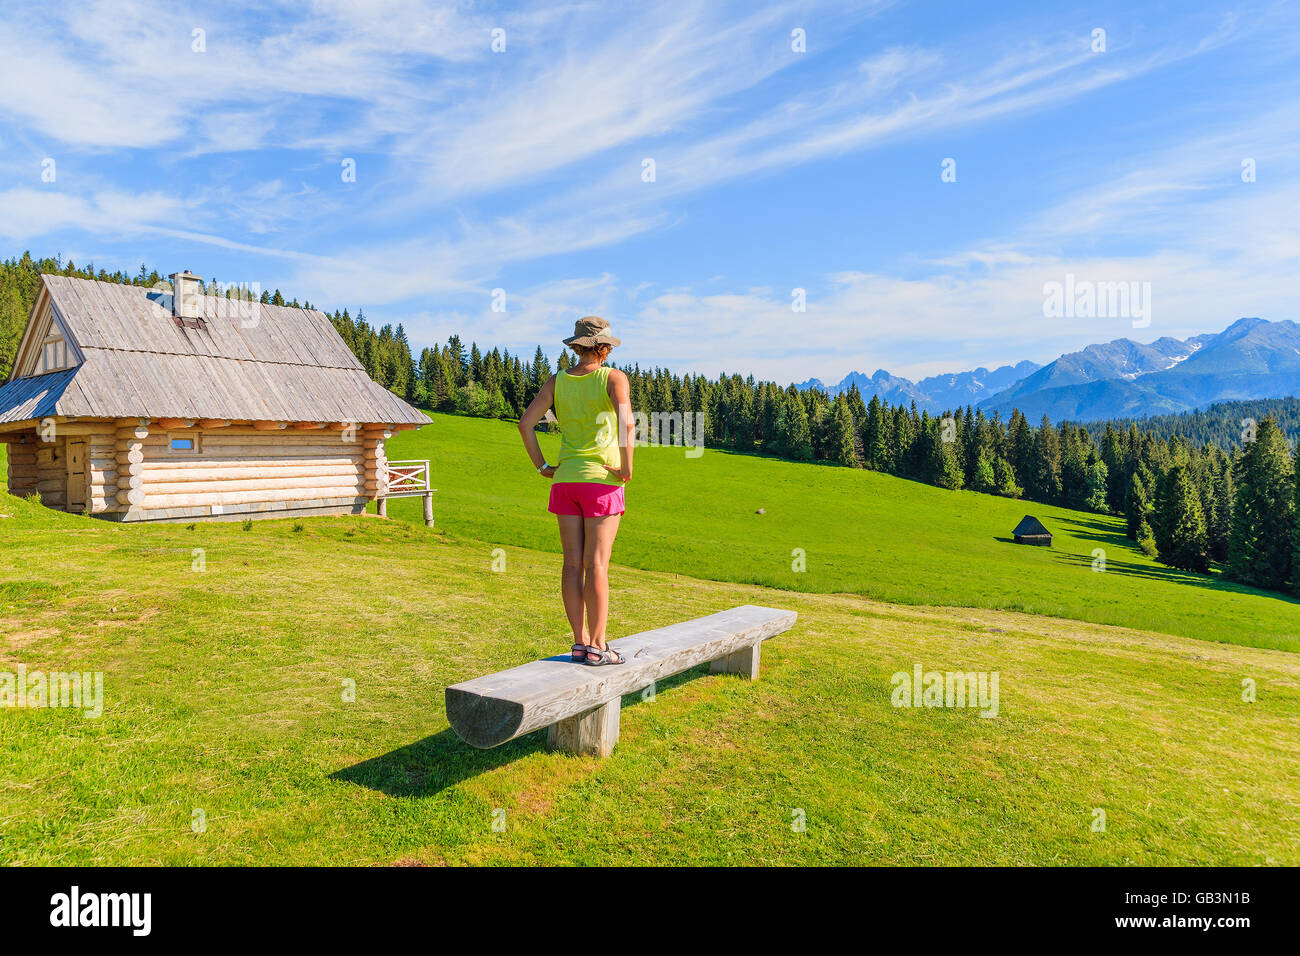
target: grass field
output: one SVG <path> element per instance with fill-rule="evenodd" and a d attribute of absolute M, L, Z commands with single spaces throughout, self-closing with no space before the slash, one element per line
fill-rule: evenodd
<path fill-rule="evenodd" d="M 487 752 L 460 744 L 443 717 L 442 688 L 451 683 L 556 652 L 569 643 L 555 593 L 555 556 L 511 546 L 503 574 L 490 571 L 493 545 L 366 517 L 302 521 L 126 527 L 51 512 L 0 494 L 0 666 L 104 671 L 105 715 L 91 720 L 66 710 L 0 710 L 0 863 L 662 863 L 848 863 L 959 864 L 1300 863 L 1300 656 L 1005 612 L 892 606 L 849 595 L 798 594 L 615 567 L 612 630 L 624 634 L 748 602 L 794 608 L 801 622 L 768 644 L 758 683 L 695 671 L 658 688 L 653 700 L 626 699 L 619 749 L 606 761 L 547 753 L 540 733 Z M 1001 713 L 892 707 L 890 675 L 919 663 L 927 669 L 998 670 Z M 1245 678 L 1256 681 L 1258 701 L 1241 700 Z M 1106 830 L 1094 833 L 1095 810 L 1105 810 Z M 348 680 L 356 682 L 356 702 L 342 700 Z M 203 549 L 206 571 L 194 571 L 195 548 Z M 807 831 L 791 829 L 801 811 Z"/>
<path fill-rule="evenodd" d="M 0 709 L 0 864 L 412 864 L 473 863 L 1300 864 L 1300 669 L 1293 602 L 1163 570 L 1130 548 L 1111 519 L 932 488 L 868 473 L 710 452 L 688 461 L 680 450 L 642 450 L 615 559 L 611 634 L 623 635 L 749 602 L 797 609 L 800 623 L 765 647 L 762 680 L 752 683 L 698 669 L 624 701 L 620 745 L 610 761 L 546 753 L 540 732 L 488 752 L 469 749 L 446 725 L 444 687 L 567 648 L 545 484 L 527 468 L 513 425 L 439 416 L 425 433 L 395 439 L 390 457 L 432 457 L 439 494 L 436 532 L 418 525 L 418 502 L 392 501 L 388 523 L 372 517 L 127 527 L 51 511 L 0 493 L 0 667 L 104 673 L 104 715 L 94 720 L 68 709 Z M 1000 713 L 892 707 L 893 673 L 924 669 L 998 672 Z M 1059 536 L 1050 551 L 1000 541 L 1026 509 L 1040 515 Z M 807 572 L 789 570 L 794 547 L 807 549 Z M 1107 548 L 1107 572 L 1090 570 L 1096 546 Z M 492 572 L 498 547 L 507 567 Z"/>
<path fill-rule="evenodd" d="M 852 592 L 887 602 L 1009 609 L 1251 646 L 1300 650 L 1300 604 L 1287 597 L 1167 568 L 1140 553 L 1124 535 L 1122 519 L 967 492 L 954 492 L 871 472 L 706 450 L 702 457 L 688 460 L 683 449 L 647 448 L 637 450 L 635 476 L 628 489 L 629 511 L 619 535 L 614 560 L 638 568 L 815 593 Z M 397 435 L 389 444 L 390 459 L 431 459 L 438 527 L 460 540 L 473 539 L 542 550 L 559 548 L 554 518 L 546 512 L 547 482 L 533 473 L 512 423 L 436 415 L 430 427 Z M 1014 545 L 1009 532 L 1027 511 L 1042 519 L 1055 536 L 1051 549 Z M 422 523 L 419 499 L 390 501 L 390 516 Z M 791 570 L 796 547 L 806 552 L 806 572 Z M 1097 548 L 1105 551 L 1105 572 L 1093 571 Z M 554 455 L 558 439 L 543 436 L 543 450 Z"/>

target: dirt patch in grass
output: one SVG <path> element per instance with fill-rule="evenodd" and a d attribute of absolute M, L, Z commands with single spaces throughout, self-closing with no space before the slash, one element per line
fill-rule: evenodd
<path fill-rule="evenodd" d="M 23 648 L 45 639 L 55 636 L 58 632 L 52 628 L 41 628 L 16 632 L 0 638 L 0 643 L 11 649 Z"/>

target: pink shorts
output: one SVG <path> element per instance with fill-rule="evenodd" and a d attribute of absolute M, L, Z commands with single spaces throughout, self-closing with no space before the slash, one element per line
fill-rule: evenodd
<path fill-rule="evenodd" d="M 595 482 L 565 482 L 552 484 L 548 510 L 555 515 L 571 515 L 587 517 L 601 517 L 621 514 L 625 512 L 624 486 Z"/>

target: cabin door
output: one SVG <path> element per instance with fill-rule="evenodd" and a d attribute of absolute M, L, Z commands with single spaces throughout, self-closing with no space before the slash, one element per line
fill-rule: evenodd
<path fill-rule="evenodd" d="M 84 511 L 87 503 L 86 440 L 82 439 L 69 439 L 67 445 L 67 511 L 75 513 Z"/>

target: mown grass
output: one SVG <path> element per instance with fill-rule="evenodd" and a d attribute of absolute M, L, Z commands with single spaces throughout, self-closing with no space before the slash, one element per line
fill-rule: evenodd
<path fill-rule="evenodd" d="M 608 761 L 547 753 L 540 732 L 492 751 L 469 749 L 449 730 L 442 705 L 446 685 L 567 649 L 554 555 L 509 544 L 505 572 L 491 572 L 493 545 L 371 517 L 268 522 L 128 527 L 53 513 L 1 494 L 0 672 L 17 667 L 104 671 L 106 702 L 99 720 L 57 709 L 0 710 L 0 864 L 289 864 L 494 863 L 1298 864 L 1300 852 L 1300 656 L 1007 612 L 890 605 L 851 595 L 804 594 L 614 567 L 611 628 L 622 635 L 746 602 L 799 610 L 797 628 L 767 643 L 758 683 L 695 671 L 625 702 L 620 745 Z M 997 670 L 1001 713 L 892 707 L 890 676 L 919 664 L 933 670 Z M 1258 700 L 1242 700 L 1245 679 L 1256 682 Z M 1092 830 L 1098 808 L 1106 812 L 1105 832 Z M 344 701 L 345 681 L 355 681 L 356 702 Z M 193 832 L 196 809 L 205 813 L 206 830 Z"/>
<path fill-rule="evenodd" d="M 693 460 L 682 449 L 638 448 L 635 477 L 627 490 L 629 512 L 618 537 L 616 560 L 638 568 L 815 593 L 854 593 L 889 602 L 1008 609 L 1245 645 L 1300 650 L 1300 604 L 1288 597 L 1164 567 L 1142 553 L 1123 535 L 1123 519 L 967 492 L 953 492 L 877 473 L 708 450 Z M 428 458 L 432 461 L 437 525 L 459 539 L 473 539 L 554 551 L 559 547 L 554 518 L 546 510 L 547 483 L 532 471 L 512 423 L 434 414 L 430 427 L 394 436 L 388 448 L 392 459 Z M 1026 512 L 1037 515 L 1055 535 L 1051 549 L 1015 545 L 1010 532 Z M 422 523 L 419 499 L 390 501 L 389 516 Z M 543 450 L 553 457 L 559 444 L 554 436 L 542 436 Z M 806 571 L 793 571 L 795 548 L 806 553 Z M 1094 571 L 1098 548 L 1104 552 L 1105 572 Z"/>

